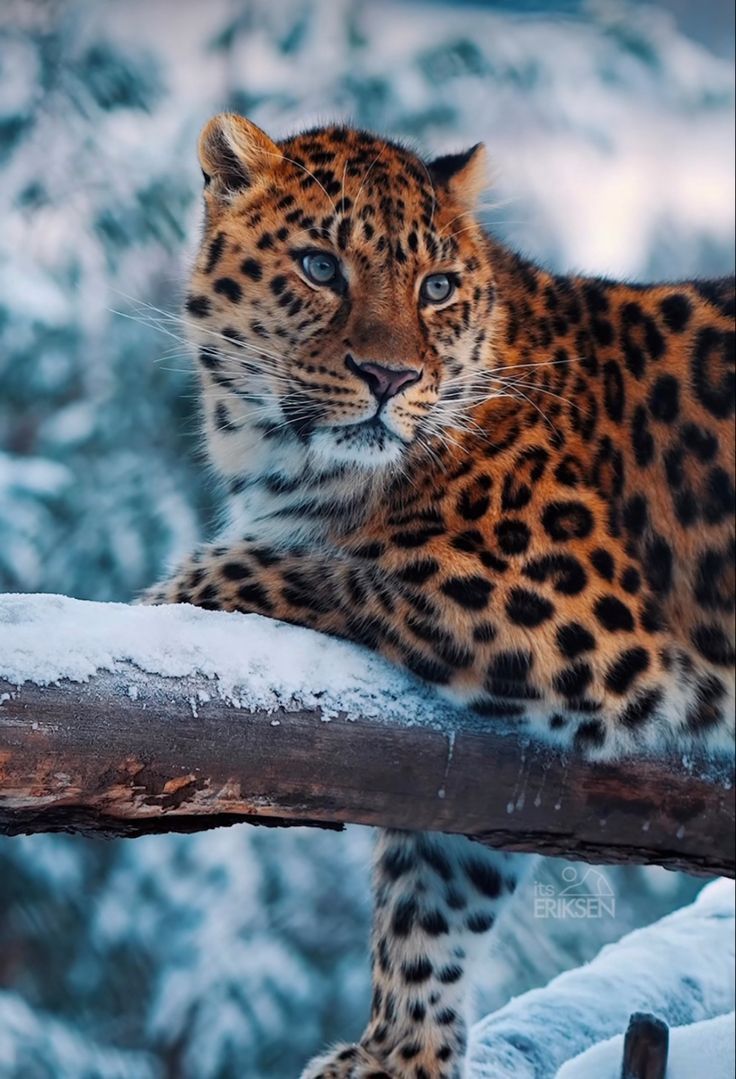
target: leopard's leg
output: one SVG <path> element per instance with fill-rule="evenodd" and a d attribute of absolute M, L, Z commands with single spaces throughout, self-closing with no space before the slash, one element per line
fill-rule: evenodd
<path fill-rule="evenodd" d="M 399 1079 L 459 1079 L 466 1043 L 466 1004 L 469 968 L 481 954 L 483 937 L 492 926 L 504 901 L 513 892 L 527 857 L 489 850 L 463 837 L 387 831 L 379 839 L 375 876 L 376 912 L 373 951 L 374 1014 L 358 1046 L 342 1046 L 306 1070 L 308 1079 L 365 1079 L 383 1074 Z M 254 611 L 373 645 L 391 659 L 432 671 L 431 645 L 418 641 L 407 651 L 385 617 L 387 607 L 394 611 L 394 622 L 406 601 L 399 582 L 353 560 L 292 551 L 278 552 L 244 542 L 228 548 L 208 547 L 192 556 L 173 578 L 146 594 L 146 602 L 188 602 L 230 610 Z M 448 623 L 457 632 L 457 617 L 452 615 Z"/>
<path fill-rule="evenodd" d="M 358 1046 L 341 1046 L 309 1063 L 302 1079 L 364 1079 L 384 1074 L 396 1079 L 461 1079 L 467 1039 L 467 1014 L 472 968 L 488 956 L 487 936 L 504 905 L 535 859 L 489 849 L 464 837 L 390 830 L 379 833 L 375 865 L 375 911 L 372 947 L 372 1016 Z"/>

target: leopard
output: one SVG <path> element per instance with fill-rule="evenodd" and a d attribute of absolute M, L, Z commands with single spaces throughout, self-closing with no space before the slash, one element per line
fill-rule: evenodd
<path fill-rule="evenodd" d="M 247 118 L 224 112 L 209 121 L 199 139 L 205 217 L 181 315 L 195 353 L 207 451 L 225 492 L 229 516 L 220 533 L 145 594 L 142 601 L 260 614 L 352 641 L 377 653 L 474 713 L 476 721 L 551 740 L 569 754 L 603 758 L 688 749 L 734 755 L 734 278 L 643 284 L 548 271 L 493 237 L 478 206 L 489 179 L 485 147 L 425 158 L 409 145 L 339 123 L 274 140 Z M 464 836 L 385 828 L 375 848 L 371 1015 L 358 1042 L 336 1045 L 306 1065 L 303 1079 L 460 1079 L 467 1059 L 469 989 L 483 941 L 529 870 L 529 856 L 483 846 Z"/>

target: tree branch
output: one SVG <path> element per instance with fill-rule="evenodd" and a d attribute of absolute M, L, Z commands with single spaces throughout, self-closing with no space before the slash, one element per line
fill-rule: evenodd
<path fill-rule="evenodd" d="M 36 607 L 32 623 L 40 650 L 57 648 L 60 633 L 71 651 L 83 645 L 75 637 L 77 623 L 89 608 L 97 618 L 95 644 L 106 657 L 83 683 L 65 678 L 47 687 L 19 679 L 24 669 L 20 641 L 29 616 L 16 608 L 4 645 L 13 655 L 4 662 L 0 635 L 0 831 L 10 834 L 56 830 L 131 836 L 170 831 L 193 831 L 245 820 L 263 824 L 314 824 L 339 827 L 343 822 L 464 833 L 492 846 L 558 855 L 599 863 L 641 862 L 705 873 L 734 875 L 734 793 L 730 776 L 707 760 L 641 759 L 593 765 L 444 705 L 429 706 L 426 693 L 401 681 L 400 707 L 375 716 L 380 669 L 373 665 L 370 716 L 336 710 L 324 673 L 347 646 L 292 627 L 279 627 L 284 643 L 319 642 L 321 663 L 310 660 L 315 692 L 328 705 L 265 707 L 235 699 L 200 658 L 199 668 L 173 678 L 141 670 L 133 644 L 121 645 L 120 622 L 142 632 L 151 619 L 166 619 L 168 652 L 184 651 L 193 634 L 214 649 L 213 626 L 245 649 L 256 627 L 262 648 L 272 649 L 267 620 L 178 609 L 129 608 L 58 599 L 50 626 L 40 625 Z M 245 685 L 257 659 L 261 676 L 264 659 L 251 652 L 242 658 Z M 7 598 L 0 597 L 0 624 L 7 621 Z M 186 638 L 176 639 L 179 622 L 186 625 Z M 353 650 L 366 665 L 378 661 Z M 47 597 L 20 597 L 26 603 Z"/>
<path fill-rule="evenodd" d="M 722 1014 L 733 1009 L 734 921 L 734 888 L 730 881 L 716 881 L 705 887 L 693 903 L 604 947 L 592 961 L 561 973 L 545 986 L 524 992 L 476 1024 L 470 1032 L 467 1071 L 476 1079 L 530 1079 L 537 1076 L 556 1076 L 560 1079 L 654 1079 L 657 1062 L 667 1062 L 666 1024 L 678 1030 Z M 641 1016 L 626 1039 L 626 1068 L 622 1069 L 624 1035 L 632 1012 L 650 1013 L 647 1038 Z M 673 1060 L 672 1071 L 684 1076 L 697 1073 L 676 1068 Z M 706 1033 L 702 1034 L 704 1047 L 710 1044 Z M 588 916 L 600 916 L 593 906 Z M 545 917 L 544 906 L 538 916 Z"/>

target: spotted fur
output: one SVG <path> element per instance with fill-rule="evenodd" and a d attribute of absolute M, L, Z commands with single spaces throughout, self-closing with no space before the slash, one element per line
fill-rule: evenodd
<path fill-rule="evenodd" d="M 472 210 L 484 182 L 483 148 L 429 162 L 385 139 L 339 126 L 316 130 L 276 143 L 248 121 L 227 114 L 209 122 L 199 145 L 205 180 L 206 226 L 186 302 L 186 320 L 198 353 L 209 452 L 229 491 L 230 526 L 217 543 L 198 551 L 147 600 L 262 613 L 361 642 L 463 701 L 485 718 L 552 736 L 575 751 L 603 755 L 699 744 L 733 752 L 734 676 L 734 293 L 729 280 L 643 286 L 548 273 L 501 246 L 478 225 Z M 359 1046 L 339 1049 L 311 1065 L 305 1076 L 449 1079 L 460 1075 L 465 1043 L 463 1004 L 469 942 L 490 928 L 501 900 L 513 890 L 524 862 L 453 838 L 384 833 L 377 852 L 373 1017 Z M 328 285 L 311 281 L 303 260 L 314 251 L 331 256 L 341 271 Z M 422 282 L 439 272 L 452 286 L 448 299 L 432 303 Z"/>

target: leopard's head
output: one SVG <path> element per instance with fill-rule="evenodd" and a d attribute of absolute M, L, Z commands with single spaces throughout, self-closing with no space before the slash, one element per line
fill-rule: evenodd
<path fill-rule="evenodd" d="M 448 436 L 478 392 L 477 375 L 486 364 L 494 287 L 486 240 L 472 213 L 486 176 L 483 146 L 426 163 L 404 147 L 369 134 L 338 126 L 309 131 L 277 143 L 247 119 L 226 113 L 209 121 L 200 138 L 200 160 L 205 180 L 205 225 L 187 300 L 187 320 L 199 350 L 211 436 L 254 423 L 273 437 L 292 439 L 321 466 L 352 464 L 372 470 L 400 464 L 409 447 L 431 449 L 434 440 Z"/>

